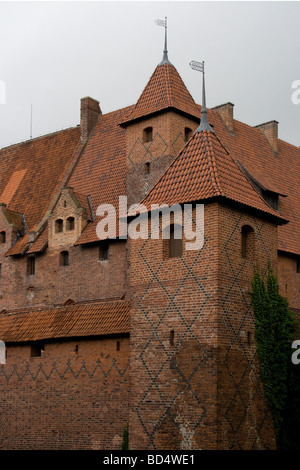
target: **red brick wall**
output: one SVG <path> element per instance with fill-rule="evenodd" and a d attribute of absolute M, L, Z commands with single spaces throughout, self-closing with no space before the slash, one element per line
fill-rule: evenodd
<path fill-rule="evenodd" d="M 164 259 L 164 240 L 136 240 L 131 242 L 131 285 L 133 300 L 131 332 L 131 372 L 130 445 L 131 449 L 216 449 L 217 432 L 217 326 L 218 302 L 217 296 L 218 256 L 218 232 L 217 205 L 205 207 L 205 225 L 206 241 L 203 250 L 196 252 L 183 250 L 183 258 Z M 174 330 L 174 346 L 170 345 L 170 330 Z"/>
<path fill-rule="evenodd" d="M 220 207 L 219 216 L 219 285 L 220 315 L 218 325 L 219 351 L 218 394 L 219 416 L 219 448 L 224 449 L 269 449 L 275 447 L 275 439 L 271 416 L 267 406 L 260 377 L 254 334 L 254 319 L 250 296 L 251 286 L 255 264 L 265 273 L 270 259 L 273 269 L 277 271 L 277 231 L 276 226 L 256 218 L 225 207 Z M 250 251 L 249 257 L 243 258 L 241 254 L 241 230 L 244 225 L 252 227 L 254 231 L 254 246 Z"/>
<path fill-rule="evenodd" d="M 5 450 L 26 449 L 121 449 L 123 431 L 128 422 L 128 358 L 129 342 L 127 337 L 118 337 L 114 338 L 97 338 L 86 340 L 77 340 L 46 343 L 44 355 L 40 357 L 30 357 L 30 345 L 13 345 L 7 347 L 7 365 L 0 365 L 0 393 L 1 397 L 0 434 L 0 449 Z M 120 351 L 116 350 L 116 342 L 120 341 Z"/>
<path fill-rule="evenodd" d="M 183 251 L 183 257 L 163 260 L 163 240 L 134 240 L 131 246 L 131 285 L 133 301 L 131 333 L 131 370 L 130 445 L 132 449 L 255 449 L 274 448 L 275 442 L 270 413 L 266 405 L 260 378 L 254 340 L 254 324 L 249 295 L 249 291 L 255 260 L 265 270 L 269 259 L 274 263 L 276 259 L 277 231 L 273 225 L 216 204 L 205 205 L 205 244 L 201 251 Z M 255 258 L 252 262 L 241 258 L 241 227 L 245 224 L 251 225 L 255 232 Z M 174 330 L 174 347 L 169 342 L 170 330 Z"/>
<path fill-rule="evenodd" d="M 194 131 L 198 125 L 195 121 L 182 116 L 177 113 L 168 111 L 158 115 L 129 125 L 126 129 L 126 137 L 127 173 L 128 200 L 129 204 L 138 203 L 153 186 L 158 179 L 169 165 L 185 144 L 184 135 L 184 129 L 187 127 Z M 153 138 L 152 142 L 143 142 L 143 130 L 148 127 L 153 127 Z M 150 161 L 150 172 L 147 176 L 145 173 L 145 163 Z"/>
<path fill-rule="evenodd" d="M 112 241 L 109 247 L 109 259 L 105 261 L 99 261 L 99 245 L 65 247 L 69 252 L 69 266 L 60 266 L 59 261 L 60 249 L 47 249 L 45 253 L 36 256 L 35 267 L 35 275 L 26 275 L 26 257 L 2 257 L 2 274 L 0 282 L 0 310 L 24 307 L 30 307 L 60 305 L 70 298 L 75 301 L 88 301 L 100 299 L 121 298 L 125 293 L 125 285 L 126 279 L 125 262 L 126 256 L 125 241 L 120 242 Z"/>

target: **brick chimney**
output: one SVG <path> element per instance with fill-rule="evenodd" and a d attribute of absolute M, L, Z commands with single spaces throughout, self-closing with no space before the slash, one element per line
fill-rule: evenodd
<path fill-rule="evenodd" d="M 102 114 L 98 101 L 90 97 L 85 97 L 81 99 L 81 113 L 80 117 L 81 137 L 81 143 L 85 143 L 87 140 L 97 121 L 100 114 Z"/>
<path fill-rule="evenodd" d="M 233 104 L 229 102 L 222 105 L 217 106 L 213 108 L 219 115 L 223 121 L 227 128 L 229 132 L 233 133 L 234 132 L 233 111 L 234 104 Z"/>
<path fill-rule="evenodd" d="M 256 127 L 261 130 L 261 131 L 265 136 L 269 142 L 270 145 L 272 149 L 275 153 L 278 153 L 278 122 L 274 120 L 260 125 L 254 126 Z"/>

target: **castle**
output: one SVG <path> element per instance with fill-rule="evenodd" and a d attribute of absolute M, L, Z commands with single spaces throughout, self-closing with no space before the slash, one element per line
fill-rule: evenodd
<path fill-rule="evenodd" d="M 299 192 L 300 188 L 300 149 L 278 138 L 278 123 L 274 121 L 252 127 L 236 120 L 232 102 L 210 109 L 196 104 L 165 51 L 163 60 L 158 64 L 136 104 L 107 114 L 102 114 L 99 102 L 89 97 L 81 98 L 81 125 L 3 148 L 0 153 L 0 337 L 6 348 L 6 362 L 0 366 L 1 414 L 0 449 L 121 449 L 124 429 L 129 429 L 129 449 L 157 450 L 196 449 L 274 449 L 276 445 L 272 421 L 260 377 L 254 337 L 254 320 L 249 293 L 254 264 L 266 271 L 269 260 L 279 277 L 281 293 L 288 298 L 290 306 L 299 318 L 300 228 Z M 115 234 L 99 236 L 99 223 L 106 214 L 105 207 L 114 206 L 118 216 L 120 196 L 127 196 L 128 206 L 141 202 L 149 222 L 153 205 L 189 206 L 192 228 L 196 228 L 198 207 L 203 209 L 202 243 L 198 249 L 187 249 L 188 237 L 176 238 L 176 214 L 170 213 L 170 237 L 163 237 L 164 227 L 159 224 L 158 237 L 130 238 L 117 228 Z M 137 215 L 129 209 L 128 220 L 133 222 Z"/>

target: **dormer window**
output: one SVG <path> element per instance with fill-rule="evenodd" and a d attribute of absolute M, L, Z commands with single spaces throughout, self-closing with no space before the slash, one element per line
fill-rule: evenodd
<path fill-rule="evenodd" d="M 186 127 L 185 126 L 184 133 L 184 139 L 186 143 L 190 138 L 192 134 L 192 130 L 190 128 Z"/>
<path fill-rule="evenodd" d="M 152 141 L 153 139 L 153 129 L 152 127 L 148 127 L 143 130 L 143 142 L 147 143 Z"/>
<path fill-rule="evenodd" d="M 63 220 L 61 219 L 57 219 L 55 222 L 55 233 L 59 233 L 63 231 Z"/>
<path fill-rule="evenodd" d="M 0 234 L 0 244 L 2 244 L 6 243 L 6 233 L 5 231 L 1 231 Z"/>
<path fill-rule="evenodd" d="M 68 217 L 66 221 L 66 230 L 70 231 L 74 230 L 75 225 L 75 221 L 74 217 Z"/>

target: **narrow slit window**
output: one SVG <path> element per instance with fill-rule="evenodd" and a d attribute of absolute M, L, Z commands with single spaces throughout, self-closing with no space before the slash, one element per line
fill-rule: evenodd
<path fill-rule="evenodd" d="M 67 251 L 62 251 L 60 254 L 60 266 L 69 266 L 69 252 Z"/>
<path fill-rule="evenodd" d="M 143 142 L 147 143 L 152 141 L 153 139 L 153 129 L 152 127 L 148 127 L 143 130 Z"/>
<path fill-rule="evenodd" d="M 34 275 L 35 273 L 35 257 L 32 256 L 27 258 L 27 275 Z"/>
<path fill-rule="evenodd" d="M 146 162 L 145 165 L 145 174 L 148 175 L 150 174 L 150 162 Z"/>
<path fill-rule="evenodd" d="M 171 330 L 170 333 L 170 346 L 174 346 L 174 342 L 175 334 L 174 330 Z"/>
<path fill-rule="evenodd" d="M 6 243 L 6 233 L 5 231 L 1 231 L 0 234 L 0 243 L 2 244 Z"/>
<path fill-rule="evenodd" d="M 254 259 L 255 241 L 255 233 L 251 226 L 246 225 L 242 227 L 241 232 L 241 254 L 242 258 L 247 259 Z"/>
<path fill-rule="evenodd" d="M 171 225 L 170 230 L 169 251 L 169 258 L 177 257 L 181 257 L 182 255 L 182 237 L 180 231 L 180 227 L 175 225 Z"/>

